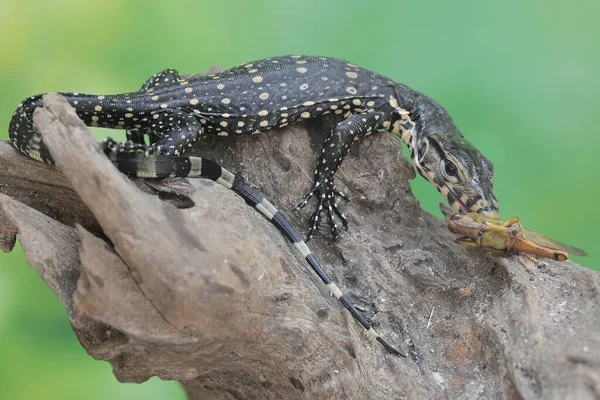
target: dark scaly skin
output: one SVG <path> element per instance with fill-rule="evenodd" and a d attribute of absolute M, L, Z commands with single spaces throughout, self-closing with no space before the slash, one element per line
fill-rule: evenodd
<path fill-rule="evenodd" d="M 435 186 L 457 211 L 475 211 L 490 217 L 497 217 L 498 204 L 492 193 L 493 173 L 492 164 L 463 137 L 445 110 L 433 100 L 399 83 L 341 60 L 323 57 L 287 56 L 248 63 L 214 75 L 183 80 L 175 70 L 166 70 L 150 78 L 139 92 L 102 96 L 71 93 L 63 93 L 86 125 L 128 130 L 128 143 L 120 144 L 108 141 L 105 149 L 125 153 L 142 152 L 168 156 L 180 156 L 204 134 L 220 135 L 255 134 L 332 113 L 344 118 L 333 131 L 325 143 L 314 176 L 314 184 L 300 206 L 304 206 L 313 195 L 317 198 L 317 208 L 313 216 L 309 237 L 313 234 L 324 210 L 335 237 L 339 233 L 335 214 L 347 225 L 346 219 L 337 206 L 334 176 L 353 142 L 377 130 L 386 130 L 400 137 L 409 146 L 414 168 Z M 32 158 L 49 163 L 53 161 L 39 134 L 34 129 L 32 119 L 33 110 L 41 104 L 41 95 L 28 98 L 20 104 L 10 123 L 9 134 L 14 146 Z M 123 163 L 121 170 L 128 175 L 149 177 L 180 176 L 187 170 L 185 166 L 176 171 L 160 171 L 160 165 L 143 172 L 140 165 Z M 149 136 L 150 146 L 143 144 L 144 133 Z"/>
<path fill-rule="evenodd" d="M 300 236 L 274 206 L 232 173 L 211 161 L 181 155 L 204 134 L 230 135 L 258 133 L 331 113 L 340 115 L 343 119 L 332 132 L 324 144 L 314 175 L 314 183 L 300 207 L 313 196 L 317 197 L 317 209 L 313 215 L 309 236 L 316 230 L 321 213 L 325 211 L 335 237 L 338 231 L 334 215 L 346 222 L 335 201 L 334 176 L 353 142 L 378 130 L 386 130 L 400 137 L 409 148 L 415 169 L 433 184 L 452 205 L 455 211 L 474 211 L 497 218 L 497 203 L 492 193 L 493 173 L 491 163 L 464 139 L 445 110 L 431 99 L 405 86 L 341 60 L 321 57 L 291 56 L 268 59 L 243 65 L 211 76 L 182 79 L 175 70 L 166 70 L 150 78 L 138 92 L 108 96 L 62 93 L 87 125 L 127 130 L 128 143 L 120 144 L 108 139 L 103 143 L 106 153 L 119 170 L 129 175 L 145 178 L 178 177 L 202 177 L 211 179 L 236 192 L 278 228 L 331 292 L 363 327 L 368 335 L 393 354 L 406 356 L 384 341 L 329 277 Z M 24 100 L 13 115 L 9 128 L 9 135 L 14 146 L 30 157 L 50 164 L 54 163 L 32 121 L 33 111 L 42 104 L 42 94 Z M 144 135 L 149 135 L 150 146 L 144 143 Z"/>

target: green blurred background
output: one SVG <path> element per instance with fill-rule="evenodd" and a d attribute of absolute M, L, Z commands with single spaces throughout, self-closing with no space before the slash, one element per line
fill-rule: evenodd
<path fill-rule="evenodd" d="M 514 1 L 314 1 L 143 1 L 109 0 L 97 1 L 1 0 L 0 13 L 0 126 L 6 127 L 17 104 L 28 95 L 51 91 L 74 91 L 107 94 L 135 90 L 154 73 L 171 66 L 186 74 L 205 70 L 212 64 L 228 67 L 264 57 L 294 53 L 324 55 L 343 58 L 404 83 L 431 96 L 447 108 L 464 134 L 494 163 L 496 170 L 496 193 L 503 217 L 519 215 L 529 229 L 586 249 L 591 257 L 574 259 L 588 268 L 600 269 L 600 253 L 595 250 L 600 219 L 594 207 L 600 193 L 600 128 L 595 118 L 600 112 L 599 0 L 568 2 L 554 0 Z M 28 267 L 20 248 L 0 258 L 0 399 L 184 399 L 184 394 L 177 384 L 153 379 L 142 385 L 116 383 L 109 364 L 92 360 L 79 345 L 56 297 L 44 286 L 34 270 Z M 414 191 L 426 209 L 438 216 L 439 195 L 420 177 L 413 182 Z M 8 138 L 4 127 L 1 138 Z"/>

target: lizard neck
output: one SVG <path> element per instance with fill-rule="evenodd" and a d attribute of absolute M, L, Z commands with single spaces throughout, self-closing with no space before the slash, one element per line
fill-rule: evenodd
<path fill-rule="evenodd" d="M 411 113 L 412 120 L 415 124 L 415 134 L 419 137 L 428 137 L 432 135 L 447 136 L 453 136 L 462 137 L 461 133 L 448 113 L 441 105 L 434 100 L 424 95 L 420 94 L 415 98 L 414 107 Z"/>
<path fill-rule="evenodd" d="M 392 109 L 392 118 L 388 126 L 385 127 L 389 132 L 401 139 L 404 144 L 410 149 L 413 146 L 416 133 L 416 128 L 415 118 L 413 117 L 414 113 L 418 111 L 419 97 L 423 97 L 423 95 L 404 85 L 397 83 L 394 88 L 393 95 L 390 95 L 388 102 Z"/>

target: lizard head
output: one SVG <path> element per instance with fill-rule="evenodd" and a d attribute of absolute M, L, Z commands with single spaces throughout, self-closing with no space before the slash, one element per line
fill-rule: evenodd
<path fill-rule="evenodd" d="M 492 163 L 486 158 L 468 141 L 463 137 L 450 116 L 442 106 L 430 98 L 419 95 L 410 116 L 415 125 L 409 135 L 405 135 L 403 139 L 410 149 L 411 159 L 414 167 L 417 172 L 436 187 L 448 202 L 455 212 L 466 213 L 475 212 L 492 219 L 498 219 L 498 203 L 493 193 L 494 172 Z"/>
<path fill-rule="evenodd" d="M 494 170 L 490 161 L 486 158 L 469 142 L 459 134 L 431 134 L 429 135 L 413 135 L 411 149 L 412 163 L 417 172 L 435 186 L 440 193 L 444 196 L 455 212 L 469 213 L 476 212 L 486 217 L 496 219 L 498 218 L 498 203 L 493 193 Z"/>

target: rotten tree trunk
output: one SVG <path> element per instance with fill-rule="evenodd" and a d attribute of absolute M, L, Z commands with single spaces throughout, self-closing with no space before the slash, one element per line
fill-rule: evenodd
<path fill-rule="evenodd" d="M 337 176 L 338 184 L 354 201 L 343 205 L 351 221 L 350 229 L 335 243 L 320 235 L 309 244 L 326 268 L 389 342 L 418 354 L 418 362 L 389 355 L 379 345 L 368 340 L 362 330 L 326 291 L 277 231 L 233 193 L 210 181 L 190 179 L 133 183 L 117 171 L 101 153 L 83 123 L 59 96 L 45 96 L 45 107 L 36 111 L 35 120 L 59 168 L 54 168 L 26 159 L 6 144 L 0 145 L 1 228 L 3 249 L 11 250 L 17 231 L 28 260 L 63 303 L 80 342 L 93 358 L 110 361 L 120 381 L 141 382 L 152 376 L 181 381 L 192 399 L 272 399 L 336 398 L 340 399 L 503 398 L 597 398 L 600 394 L 600 275 L 570 262 L 536 266 L 517 256 L 502 258 L 479 249 L 465 249 L 454 243 L 444 224 L 420 209 L 407 184 L 414 174 L 401 154 L 400 143 L 386 135 L 375 135 L 354 148 Z M 240 173 L 283 210 L 291 210 L 310 183 L 304 171 L 312 171 L 318 149 L 332 121 L 327 119 L 269 134 L 204 141 L 200 153 Z M 310 210 L 287 213 L 295 226 L 304 227 Z"/>

